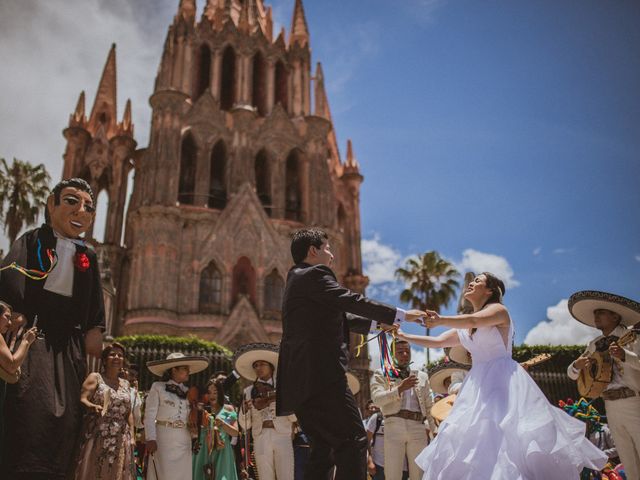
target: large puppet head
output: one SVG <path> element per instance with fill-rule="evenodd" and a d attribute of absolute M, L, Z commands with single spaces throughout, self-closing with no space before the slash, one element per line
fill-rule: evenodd
<path fill-rule="evenodd" d="M 90 228 L 95 218 L 95 199 L 92 189 L 85 180 L 77 178 L 60 181 L 53 189 L 47 201 L 45 216 L 45 222 L 61 235 L 70 238 L 78 238 Z"/>

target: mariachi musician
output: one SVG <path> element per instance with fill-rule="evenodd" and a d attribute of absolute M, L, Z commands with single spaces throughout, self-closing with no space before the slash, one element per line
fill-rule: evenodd
<path fill-rule="evenodd" d="M 292 440 L 296 419 L 294 415 L 283 417 L 276 416 L 275 378 L 274 374 L 278 358 L 278 347 L 272 344 L 255 343 L 241 346 L 234 355 L 234 368 L 242 377 L 253 383 L 244 389 L 242 410 L 239 416 L 239 423 L 245 431 L 251 429 L 258 475 L 261 480 L 294 480 L 294 456 Z"/>
<path fill-rule="evenodd" d="M 611 381 L 604 389 L 601 395 L 604 400 L 609 427 L 628 479 L 640 479 L 640 341 L 636 340 L 621 346 L 620 338 L 629 332 L 628 328 L 640 322 L 640 303 L 609 293 L 594 291 L 582 291 L 572 295 L 569 301 L 569 310 L 576 320 L 600 330 L 601 334 L 590 342 L 582 355 L 568 366 L 568 376 L 576 381 L 582 370 L 589 368 L 594 360 L 590 357 L 596 352 L 607 352 L 613 360 Z"/>

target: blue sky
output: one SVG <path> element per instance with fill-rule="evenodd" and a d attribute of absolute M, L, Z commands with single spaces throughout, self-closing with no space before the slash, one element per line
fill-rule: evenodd
<path fill-rule="evenodd" d="M 522 342 L 533 328 L 532 341 L 582 343 L 592 334 L 569 319 L 564 302 L 577 289 L 600 289 L 639 299 L 640 269 L 640 55 L 640 6 L 639 2 L 558 1 L 306 0 L 304 4 L 311 33 L 313 61 L 322 61 L 335 125 L 343 154 L 350 137 L 365 177 L 361 200 L 365 261 L 372 282 L 369 293 L 395 303 L 399 286 L 391 281 L 393 270 L 409 255 L 435 249 L 463 269 L 492 269 L 506 278 L 509 286 L 505 300 L 516 323 L 516 342 Z M 60 175 L 64 142 L 61 134 L 81 90 L 86 89 L 89 109 L 110 44 L 118 42 L 119 115 L 127 98 L 132 97 L 136 136 L 141 147 L 147 144 L 150 113 L 148 103 L 166 31 L 179 0 L 55 0 L 0 2 L 0 56 L 5 74 L 0 79 L 1 156 L 45 163 L 56 179 Z M 275 22 L 289 28 L 294 0 L 273 1 Z"/>

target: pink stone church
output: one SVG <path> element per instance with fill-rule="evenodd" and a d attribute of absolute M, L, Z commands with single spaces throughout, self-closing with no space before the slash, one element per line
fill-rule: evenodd
<path fill-rule="evenodd" d="M 104 241 L 97 246 L 103 266 L 110 334 L 142 334 L 195 335 L 233 348 L 248 342 L 279 342 L 282 331 L 280 307 L 286 275 L 292 263 L 289 251 L 290 234 L 300 227 L 312 225 L 328 230 L 337 257 L 334 269 L 340 280 L 353 290 L 363 292 L 369 280 L 362 274 L 359 190 L 363 179 L 349 141 L 344 160 L 339 153 L 320 62 L 312 67 L 309 30 L 301 0 L 295 2 L 290 31 L 273 32 L 272 10 L 260 0 L 207 0 L 199 12 L 195 0 L 180 0 L 173 23 L 169 26 L 150 102 L 152 109 L 149 146 L 140 148 L 135 139 L 129 100 L 120 121 L 117 112 L 116 46 L 110 50 L 90 114 L 86 117 L 84 91 L 65 131 L 64 177 L 80 176 L 108 200 Z M 354 364 L 362 381 L 364 395 L 368 397 L 367 351 Z"/>

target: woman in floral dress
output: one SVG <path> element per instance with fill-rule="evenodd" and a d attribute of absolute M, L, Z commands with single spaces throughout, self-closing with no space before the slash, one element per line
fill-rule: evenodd
<path fill-rule="evenodd" d="M 135 480 L 133 449 L 133 422 L 130 387 L 127 380 L 119 378 L 119 374 L 124 366 L 125 358 L 125 348 L 116 342 L 105 348 L 102 353 L 103 374 L 91 373 L 84 382 L 81 395 L 81 402 L 88 410 L 84 420 L 81 449 L 75 475 L 75 480 Z"/>

